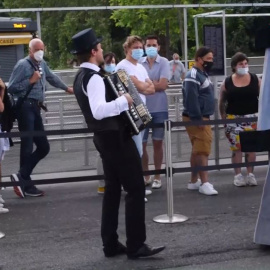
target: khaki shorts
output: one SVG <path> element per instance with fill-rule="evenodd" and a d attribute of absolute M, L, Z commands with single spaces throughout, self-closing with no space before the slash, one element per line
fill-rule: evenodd
<path fill-rule="evenodd" d="M 197 154 L 201 154 L 209 156 L 211 152 L 212 134 L 211 126 L 210 125 L 206 125 L 205 127 L 204 125 L 204 129 L 202 129 L 196 126 L 186 126 L 186 127 L 187 132 L 192 145 L 192 153 Z M 190 117 L 184 116 L 182 118 L 184 122 L 186 121 L 190 121 Z M 203 118 L 203 120 L 210 120 L 207 118 Z"/>

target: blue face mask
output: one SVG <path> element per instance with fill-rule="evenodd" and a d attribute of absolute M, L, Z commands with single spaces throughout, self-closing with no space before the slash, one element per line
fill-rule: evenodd
<path fill-rule="evenodd" d="M 237 68 L 236 72 L 237 74 L 242 76 L 243 75 L 247 74 L 249 72 L 249 68 L 247 67 L 243 68 Z"/>
<path fill-rule="evenodd" d="M 150 58 L 155 58 L 156 57 L 158 52 L 157 53 L 157 48 L 155 47 L 147 47 L 146 50 L 146 55 Z"/>
<path fill-rule="evenodd" d="M 143 49 L 134 49 L 133 48 L 132 53 L 131 55 L 134 60 L 139 60 L 143 55 Z"/>
<path fill-rule="evenodd" d="M 116 65 L 112 63 L 113 64 L 105 64 L 104 69 L 107 73 L 113 73 L 115 70 Z"/>

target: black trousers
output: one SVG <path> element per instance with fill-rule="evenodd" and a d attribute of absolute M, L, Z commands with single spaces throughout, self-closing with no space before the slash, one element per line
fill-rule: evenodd
<path fill-rule="evenodd" d="M 46 136 L 37 136 L 35 137 L 31 136 L 21 137 L 20 160 L 20 169 L 19 171 L 22 177 L 25 181 L 25 187 L 33 185 L 30 176 L 33 170 L 40 161 L 49 153 L 50 147 L 48 140 Z M 37 103 L 30 99 L 26 99 L 22 104 L 20 108 L 17 113 L 18 125 L 19 131 L 29 131 L 27 132 L 36 131 L 44 131 L 44 128 L 40 111 L 40 108 Z M 36 145 L 36 149 L 34 151 L 34 144 Z"/>
<path fill-rule="evenodd" d="M 144 200 L 145 194 L 145 188 L 143 176 L 143 171 L 139 154 L 135 144 L 130 135 L 123 131 L 110 131 L 94 134 L 94 143 L 101 156 L 103 163 L 105 178 L 105 191 L 103 200 L 101 233 L 103 244 L 105 250 L 112 250 L 116 247 L 118 239 L 117 229 L 118 225 L 118 214 L 121 196 L 121 184 L 127 193 L 125 199 L 125 215 L 127 244 L 127 252 L 129 253 L 137 251 L 144 243 L 146 239 L 145 218 L 145 204 Z"/>

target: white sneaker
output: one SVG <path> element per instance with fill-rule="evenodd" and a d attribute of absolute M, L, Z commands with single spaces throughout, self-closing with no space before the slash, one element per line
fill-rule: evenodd
<path fill-rule="evenodd" d="M 149 179 L 147 179 L 144 177 L 145 186 L 151 185 L 153 182 L 152 176 L 150 176 Z"/>
<path fill-rule="evenodd" d="M 6 208 L 0 207 L 0 214 L 7 213 L 10 211 Z"/>
<path fill-rule="evenodd" d="M 151 190 L 147 190 L 146 188 L 145 192 L 145 196 L 152 194 L 152 191 Z"/>
<path fill-rule="evenodd" d="M 5 202 L 3 198 L 2 199 L 2 195 L 0 195 L 0 203 L 4 204 Z"/>
<path fill-rule="evenodd" d="M 148 199 L 146 198 L 144 198 L 145 203 L 149 202 L 148 201 Z"/>
<path fill-rule="evenodd" d="M 161 180 L 154 179 L 152 186 L 152 189 L 157 189 L 161 188 L 162 185 Z"/>
<path fill-rule="evenodd" d="M 216 195 L 219 193 L 214 189 L 213 185 L 208 182 L 207 182 L 203 184 L 199 187 L 199 192 L 205 195 Z"/>
<path fill-rule="evenodd" d="M 0 239 L 6 236 L 5 235 L 4 233 L 0 231 Z"/>
<path fill-rule="evenodd" d="M 193 183 L 189 182 L 187 186 L 187 189 L 190 190 L 199 190 L 199 188 L 201 184 L 201 180 L 199 178 L 196 183 Z"/>
<path fill-rule="evenodd" d="M 257 186 L 257 184 L 258 186 L 257 181 L 255 177 L 254 174 L 250 173 L 249 173 L 246 178 L 247 182 L 248 185 L 251 186 Z"/>
<path fill-rule="evenodd" d="M 247 184 L 242 174 L 241 173 L 234 176 L 234 185 L 240 187 L 242 186 L 246 186 Z"/>

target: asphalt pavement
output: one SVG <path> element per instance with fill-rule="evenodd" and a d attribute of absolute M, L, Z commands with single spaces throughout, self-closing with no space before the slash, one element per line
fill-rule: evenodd
<path fill-rule="evenodd" d="M 154 245 L 166 245 L 166 249 L 161 253 L 151 258 L 132 260 L 128 260 L 125 255 L 112 258 L 104 258 L 100 234 L 100 227 L 102 196 L 97 194 L 97 181 L 78 183 L 48 185 L 40 186 L 47 194 L 41 198 L 29 198 L 21 199 L 16 196 L 10 187 L 1 192 L 11 213 L 0 215 L 0 231 L 5 232 L 6 237 L 0 240 L 0 270 L 7 270 L 111 270 L 164 269 L 168 270 L 231 269 L 270 269 L 270 252 L 253 243 L 253 236 L 267 167 L 257 167 L 256 172 L 259 186 L 255 187 L 245 187 L 239 188 L 232 185 L 233 171 L 227 170 L 210 172 L 211 181 L 219 192 L 218 196 L 207 196 L 185 189 L 190 174 L 175 174 L 174 179 L 174 212 L 190 217 L 186 222 L 174 224 L 161 224 L 153 222 L 153 218 L 158 215 L 167 213 L 167 197 L 165 177 L 162 179 L 163 187 L 149 195 L 146 209 L 147 243 Z M 125 193 L 123 192 L 119 217 L 119 239 L 125 243 L 124 208 L 124 199 Z M 48 175 L 39 174 L 33 177 L 37 179 L 48 178 Z M 50 177 L 68 177 L 71 173 L 67 175 L 58 173 Z M 95 174 L 95 171 L 84 171 L 83 174 Z"/>

